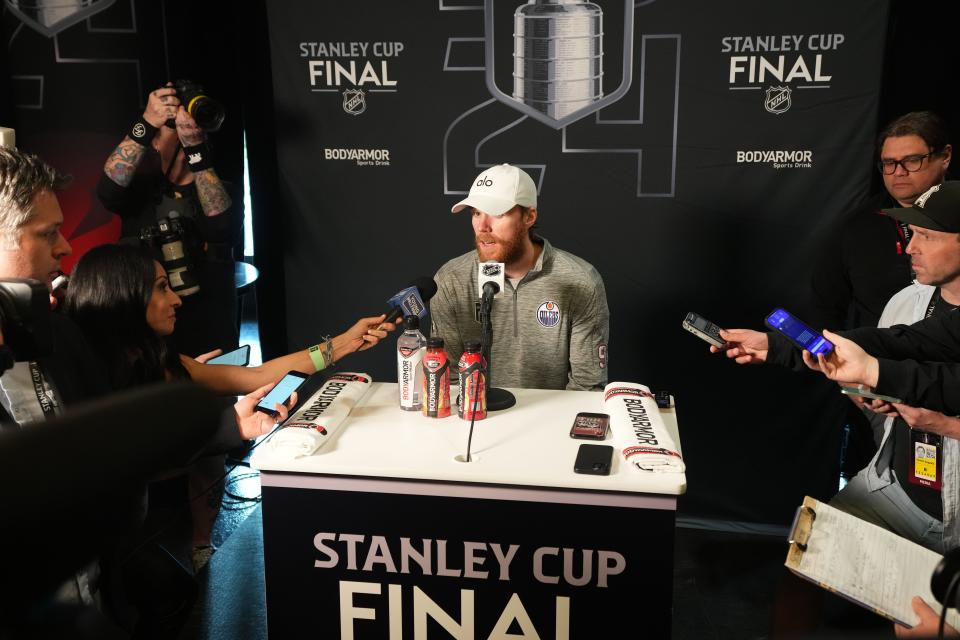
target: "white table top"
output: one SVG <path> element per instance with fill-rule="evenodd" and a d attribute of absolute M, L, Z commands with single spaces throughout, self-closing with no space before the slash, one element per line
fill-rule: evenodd
<path fill-rule="evenodd" d="M 466 451 L 469 423 L 453 414 L 443 419 L 428 418 L 419 413 L 399 409 L 396 383 L 374 383 L 369 392 L 322 448 L 310 456 L 290 460 L 280 459 L 263 446 L 254 451 L 250 465 L 262 471 L 273 471 L 350 476 L 578 489 L 652 494 L 679 495 L 686 491 L 685 473 L 654 473 L 641 471 L 624 461 L 613 425 L 605 441 L 574 439 L 568 435 L 577 411 L 602 412 L 602 392 L 511 389 L 518 401 L 511 409 L 488 413 L 487 419 L 475 421 L 471 463 L 460 462 Z M 614 445 L 615 452 L 610 476 L 598 476 L 574 473 L 573 467 L 578 448 L 583 443 Z M 674 409 L 660 410 L 667 428 L 679 448 L 680 441 Z"/>

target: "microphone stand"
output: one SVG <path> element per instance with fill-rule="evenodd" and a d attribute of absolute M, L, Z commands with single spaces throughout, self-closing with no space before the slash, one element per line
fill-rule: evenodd
<path fill-rule="evenodd" d="M 506 409 L 516 405 L 516 397 L 506 389 L 490 387 L 492 367 L 491 354 L 493 337 L 492 322 L 492 308 L 494 295 L 498 292 L 498 287 L 493 283 L 497 290 L 490 290 L 485 286 L 481 300 L 480 314 L 481 328 L 481 356 L 486 359 L 486 374 L 485 383 L 486 387 L 487 407 L 488 411 L 496 411 Z"/>

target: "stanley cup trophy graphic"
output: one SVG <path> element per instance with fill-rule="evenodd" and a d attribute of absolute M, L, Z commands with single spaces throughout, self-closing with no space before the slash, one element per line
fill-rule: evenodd
<path fill-rule="evenodd" d="M 513 98 L 555 120 L 560 120 L 600 100 L 603 96 L 603 49 L 602 10 L 597 4 L 575 0 L 531 0 L 517 8 L 514 14 L 514 71 Z"/>

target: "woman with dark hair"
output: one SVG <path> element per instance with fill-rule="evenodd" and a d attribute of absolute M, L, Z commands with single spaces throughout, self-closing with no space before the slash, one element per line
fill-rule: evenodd
<path fill-rule="evenodd" d="M 170 288 L 165 270 L 145 249 L 130 245 L 104 245 L 88 251 L 74 267 L 64 307 L 66 312 L 80 327 L 104 360 L 114 388 L 121 389 L 147 383 L 173 379 L 190 379 L 220 394 L 243 394 L 277 381 L 291 369 L 310 374 L 332 364 L 352 352 L 370 348 L 396 326 L 391 323 L 382 325 L 385 316 L 362 318 L 345 332 L 310 348 L 271 360 L 256 367 L 204 364 L 195 359 L 174 353 L 164 340 L 173 333 L 180 299 Z"/>
<path fill-rule="evenodd" d="M 255 402 L 264 396 L 275 383 L 291 370 L 311 374 L 328 366 L 350 353 L 372 347 L 396 326 L 391 323 L 381 325 L 385 316 L 363 318 L 342 334 L 313 347 L 271 360 L 257 367 L 204 364 L 197 359 L 178 354 L 168 346 L 167 339 L 174 331 L 180 298 L 170 287 L 165 270 L 146 249 L 132 245 L 105 245 L 89 250 L 74 267 L 63 309 L 80 328 L 103 361 L 112 386 L 118 390 L 146 384 L 178 379 L 190 379 L 222 395 L 250 394 L 235 405 L 235 417 L 241 438 L 249 439 L 266 433 L 275 423 L 275 418 L 253 409 Z M 199 569 L 213 552 L 211 534 L 221 503 L 214 492 L 211 500 L 190 500 L 193 525 L 194 566 Z M 187 472 L 192 494 L 222 488 L 224 453 L 238 444 L 235 434 L 230 445 L 221 444 L 195 462 Z M 228 423 L 218 439 L 229 440 L 233 429 Z M 277 405 L 280 422 L 287 417 L 287 408 Z"/>

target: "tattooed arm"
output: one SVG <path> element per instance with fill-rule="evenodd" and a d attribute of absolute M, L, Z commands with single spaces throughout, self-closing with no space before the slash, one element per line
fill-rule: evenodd
<path fill-rule="evenodd" d="M 104 172 L 113 182 L 122 187 L 129 186 L 137 169 L 145 154 L 146 148 L 133 141 L 126 135 L 121 142 L 109 156 L 104 166 Z"/>
<path fill-rule="evenodd" d="M 113 182 L 122 187 L 129 186 L 137 169 L 145 155 L 146 147 L 134 142 L 129 136 L 125 137 L 109 156 L 104 166 L 104 172 Z M 162 127 L 167 120 L 174 117 L 180 103 L 176 95 L 176 90 L 169 84 L 152 92 L 148 96 L 147 106 L 143 114 L 143 119 L 151 125 L 157 128 Z"/>
<path fill-rule="evenodd" d="M 223 184 L 212 167 L 198 172 L 193 175 L 199 201 L 206 216 L 214 216 L 222 213 L 230 207 L 232 202 Z"/>
<path fill-rule="evenodd" d="M 231 206 L 232 202 L 215 170 L 211 167 L 194 173 L 194 182 L 204 215 L 213 216 L 223 213 Z M 177 132 L 184 147 L 195 146 L 204 143 L 204 133 L 185 109 L 181 108 L 177 110 L 176 120 Z"/>

